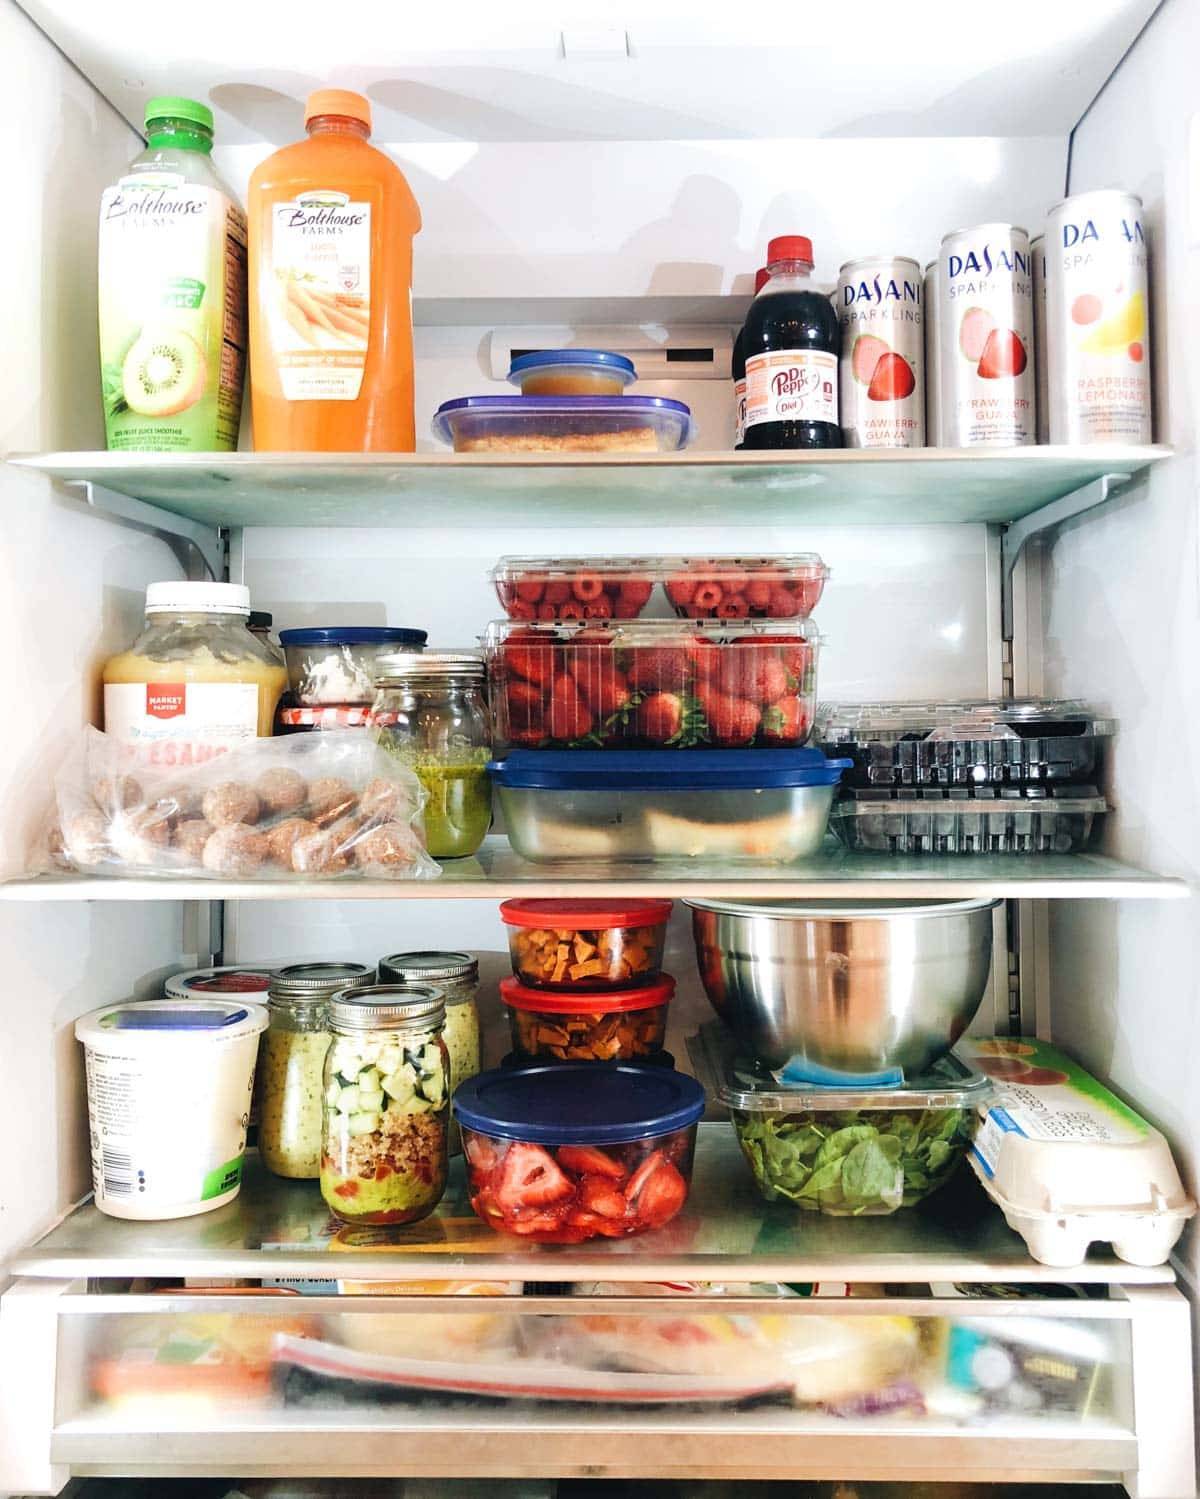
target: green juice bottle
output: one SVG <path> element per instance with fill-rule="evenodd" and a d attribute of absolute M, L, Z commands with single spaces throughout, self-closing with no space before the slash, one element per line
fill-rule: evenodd
<path fill-rule="evenodd" d="M 237 448 L 246 356 L 246 220 L 242 210 L 212 167 L 213 115 L 205 105 L 175 96 L 150 99 L 144 116 L 149 146 L 102 196 L 99 229 L 99 320 L 102 386 L 108 449 L 163 453 L 227 451 Z"/>

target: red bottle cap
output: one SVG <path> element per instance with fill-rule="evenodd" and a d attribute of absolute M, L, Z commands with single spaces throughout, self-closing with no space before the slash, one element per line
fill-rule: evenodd
<path fill-rule="evenodd" d="M 811 267 L 813 263 L 813 255 L 812 242 L 807 236 L 797 235 L 776 236 L 769 241 L 767 256 L 768 264 L 789 260 L 805 262 Z"/>
<path fill-rule="evenodd" d="M 755 274 L 754 291 L 756 295 L 762 288 L 769 279 L 769 269 L 766 265 L 758 269 Z"/>

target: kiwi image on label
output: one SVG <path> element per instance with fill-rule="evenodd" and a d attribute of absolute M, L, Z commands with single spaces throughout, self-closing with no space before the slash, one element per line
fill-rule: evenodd
<path fill-rule="evenodd" d="M 204 393 L 207 377 L 207 361 L 203 350 L 189 334 L 181 329 L 158 328 L 144 331 L 131 346 L 122 363 L 122 390 L 124 402 L 131 412 L 141 416 L 164 417 L 181 413 L 196 403 Z"/>

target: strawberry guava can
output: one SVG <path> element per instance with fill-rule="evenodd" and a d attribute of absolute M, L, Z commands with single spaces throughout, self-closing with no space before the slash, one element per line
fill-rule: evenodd
<path fill-rule="evenodd" d="M 1152 424 L 1148 292 L 1148 256 L 1140 198 L 1117 190 L 1103 190 L 1070 196 L 1049 212 L 1046 230 L 1046 283 L 1047 381 L 1049 392 L 1049 442 L 1069 444 L 1122 443 L 1145 444 L 1152 442 Z"/>
<path fill-rule="evenodd" d="M 1036 393 L 1033 348 L 1033 294 L 1031 253 L 1026 230 L 1009 224 L 991 223 L 949 233 L 942 242 L 938 266 L 940 375 L 939 412 L 942 446 L 953 447 L 1032 445 L 1036 440 Z"/>
<path fill-rule="evenodd" d="M 907 448 L 925 445 L 924 376 L 924 303 L 923 274 L 918 261 L 905 257 L 874 257 L 846 262 L 840 270 L 835 302 L 841 333 L 840 384 L 840 419 L 844 446 L 852 448 Z"/>

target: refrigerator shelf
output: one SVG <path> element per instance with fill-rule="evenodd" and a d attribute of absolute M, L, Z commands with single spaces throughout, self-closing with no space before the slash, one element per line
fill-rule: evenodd
<path fill-rule="evenodd" d="M 333 880 L 329 881 L 109 878 L 79 875 L 30 875 L 0 883 L 0 901 L 351 900 L 500 899 L 515 895 L 603 897 L 627 895 L 635 886 L 637 895 L 720 898 L 922 898 L 1177 899 L 1190 894 L 1186 881 L 1145 871 L 1099 854 L 939 854 L 898 855 L 845 850 L 829 837 L 817 856 L 790 864 L 756 865 L 717 859 L 681 859 L 644 862 L 572 861 L 560 864 L 532 863 L 517 856 L 502 835 L 490 835 L 474 857 L 443 862 L 443 875 L 434 881 Z"/>
<path fill-rule="evenodd" d="M 567 1247 L 530 1245 L 498 1235 L 474 1216 L 467 1199 L 461 1157 L 452 1162 L 450 1188 L 434 1217 L 385 1234 L 380 1244 L 359 1229 L 338 1236 L 315 1183 L 273 1178 L 251 1153 L 240 1198 L 215 1212 L 163 1222 L 136 1222 L 108 1218 L 87 1201 L 10 1264 L 12 1275 L 39 1278 L 181 1276 L 328 1281 L 330 1293 L 338 1276 L 360 1281 L 448 1280 L 805 1282 L 830 1280 L 886 1283 L 974 1281 L 1162 1285 L 1175 1281 L 1171 1266 L 1139 1267 L 1120 1262 L 1109 1252 L 1093 1252 L 1082 1266 L 1066 1272 L 1037 1264 L 967 1171 L 922 1204 L 881 1219 L 825 1217 L 763 1202 L 752 1182 L 728 1122 L 700 1124 L 691 1196 L 681 1216 L 653 1235 Z"/>

